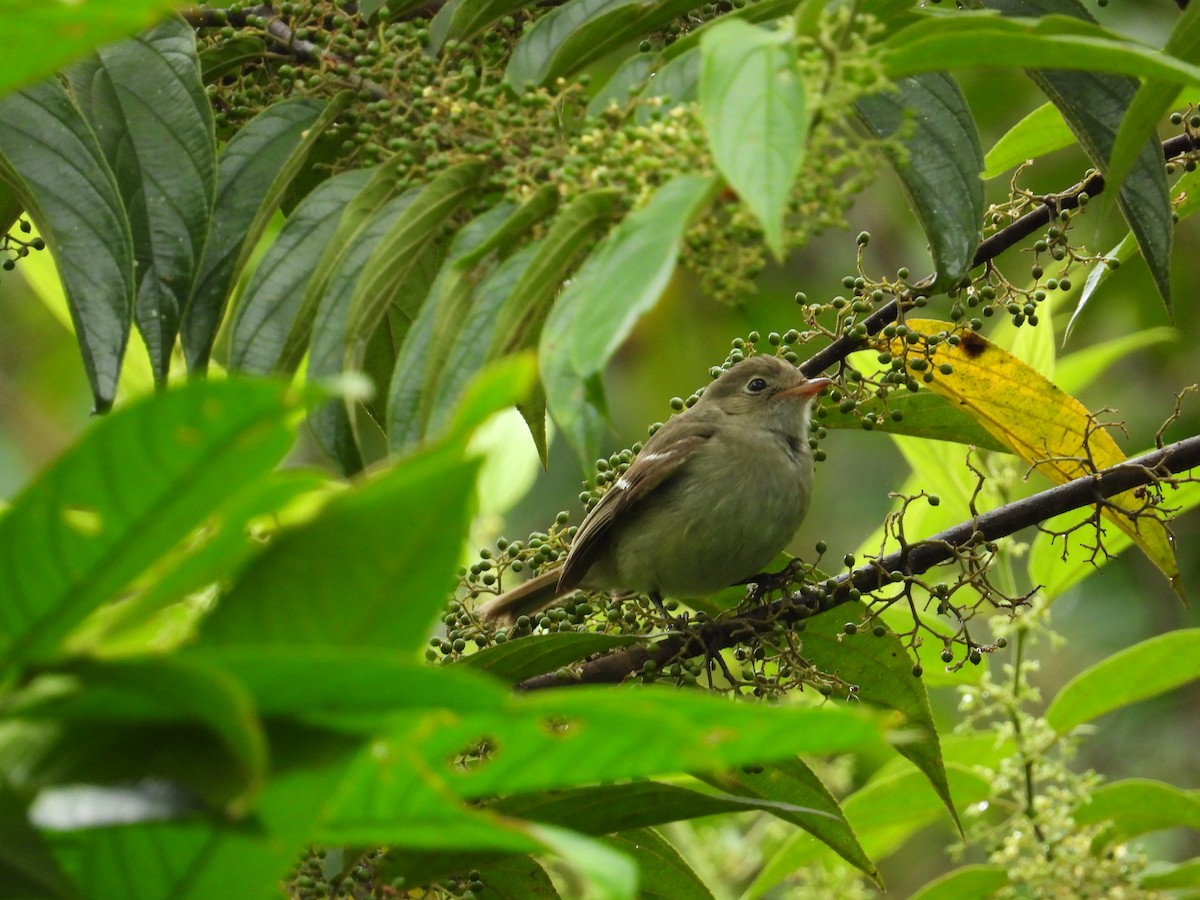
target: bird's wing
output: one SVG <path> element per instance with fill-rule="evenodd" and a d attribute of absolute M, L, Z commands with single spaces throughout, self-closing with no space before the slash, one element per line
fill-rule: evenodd
<path fill-rule="evenodd" d="M 704 429 L 691 432 L 672 440 L 658 444 L 651 439 L 629 467 L 609 489 L 584 519 L 574 538 L 566 561 L 561 571 L 559 592 L 577 587 L 604 547 L 608 533 L 630 508 L 644 499 L 669 478 L 712 437 L 713 430 Z"/>

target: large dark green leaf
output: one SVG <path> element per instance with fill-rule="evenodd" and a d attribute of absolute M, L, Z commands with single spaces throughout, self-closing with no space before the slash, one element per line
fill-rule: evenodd
<path fill-rule="evenodd" d="M 92 131 L 60 83 L 51 79 L 0 99 L 0 178 L 9 184 L 51 248 L 66 294 L 97 411 L 105 411 L 112 405 L 132 319 L 135 290 L 134 255 L 130 226 L 115 178 Z"/>
<path fill-rule="evenodd" d="M 139 38 L 103 49 L 70 69 L 71 86 L 77 102 L 93 128 L 118 183 L 131 226 L 138 279 L 134 316 L 150 355 L 152 371 L 160 384 L 166 379 L 184 305 L 188 299 L 208 234 L 216 184 L 216 149 L 211 109 L 201 81 L 193 28 L 174 16 Z"/>
<path fill-rule="evenodd" d="M 578 71 L 609 53 L 682 15 L 694 6 L 693 0 L 670 0 L 649 4 L 636 0 L 571 0 L 541 17 L 521 38 L 511 56 L 504 78 L 519 89 L 529 85 L 541 85 Z"/>
<path fill-rule="evenodd" d="M 182 333 L 184 353 L 190 371 L 206 370 L 218 328 L 235 285 L 249 259 L 250 254 L 280 202 L 286 187 L 302 166 L 311 146 L 350 100 L 347 92 L 327 104 L 307 98 L 288 99 L 265 109 L 239 130 L 219 156 L 217 192 L 212 222 L 196 281 L 183 314 Z"/>
<path fill-rule="evenodd" d="M 640 900 L 672 900 L 683 897 L 699 900 L 712 900 L 714 895 L 702 879 L 674 846 L 655 829 L 643 828 L 608 837 L 602 842 L 633 860 L 639 872 L 637 896 Z"/>
<path fill-rule="evenodd" d="M 719 171 L 758 220 L 768 246 L 778 260 L 784 255 L 783 223 L 791 193 L 805 155 L 808 121 L 804 84 L 796 49 L 786 31 L 772 31 L 734 18 L 707 30 L 701 41 L 701 64 L 699 90 L 700 109 L 713 158 Z"/>
<path fill-rule="evenodd" d="M 470 519 L 477 462 L 464 460 L 459 448 L 451 447 L 413 458 L 332 501 L 315 520 L 277 535 L 268 548 L 251 563 L 201 628 L 201 646 L 312 646 L 387 647 L 398 653 L 415 653 L 423 644 L 450 589 L 462 539 Z"/>
<path fill-rule="evenodd" d="M 6 784 L 0 782 L 0 829 L 6 837 L 0 845 L 0 896 L 16 898 L 38 898 L 42 900 L 76 900 L 83 896 L 59 868 L 45 839 L 28 821 L 24 801 Z"/>
<path fill-rule="evenodd" d="M 62 637 L 95 608 L 112 599 L 134 578 L 198 525 L 231 493 L 262 478 L 282 457 L 291 443 L 291 403 L 285 400 L 282 386 L 273 383 L 234 380 L 194 384 L 139 402 L 97 423 L 76 446 L 14 500 L 0 523 L 0 645 L 0 663 L 7 666 L 54 656 Z"/>
<path fill-rule="evenodd" d="M 567 666 L 594 654 L 637 643 L 642 639 L 636 637 L 593 633 L 558 632 L 550 634 L 526 637 L 493 645 L 479 652 L 462 658 L 458 665 L 487 673 L 508 683 L 515 684 L 526 679 Z"/>
<path fill-rule="evenodd" d="M 1060 110 L 1084 151 L 1095 166 L 1102 169 L 1107 165 L 1123 120 L 1138 89 L 1137 77 L 1151 73 L 1139 72 L 1136 77 L 1123 77 L 1113 74 L 1041 68 L 1030 70 L 1030 76 Z M 1138 243 L 1158 291 L 1169 313 L 1171 309 L 1169 266 L 1173 237 L 1173 211 L 1167 184 L 1162 150 L 1156 136 L 1147 138 L 1144 133 L 1134 153 L 1130 151 L 1129 172 L 1118 195 L 1118 205 Z M 988 5 L 1010 16 L 1048 15 L 1052 19 L 1073 17 L 1082 25 L 1091 26 L 1091 17 L 1078 0 L 989 0 Z M 1171 84 L 1180 82 L 1167 78 L 1158 80 Z M 1063 61 L 1055 54 L 1055 64 Z"/>
<path fill-rule="evenodd" d="M 489 25 L 507 14 L 530 4 L 530 0 L 450 0 L 440 8 L 430 23 L 429 47 L 431 52 L 438 53 L 447 40 L 468 40 L 481 32 Z"/>
<path fill-rule="evenodd" d="M 307 288 L 324 250 L 331 242 L 347 205 L 363 188 L 371 176 L 370 170 L 356 169 L 334 176 L 315 188 L 296 208 L 252 275 L 234 314 L 230 352 L 230 368 L 254 373 L 287 372 L 284 355 L 289 335 L 299 331 L 306 336 L 316 312 Z"/>
<path fill-rule="evenodd" d="M 956 82 L 947 73 L 932 72 L 899 80 L 896 91 L 862 98 L 856 103 L 859 114 L 879 138 L 898 137 L 903 150 L 888 149 L 887 156 L 923 229 L 931 249 L 936 275 L 935 286 L 945 289 L 965 277 L 979 243 L 984 201 L 981 173 L 983 161 L 977 130 L 965 99 Z"/>

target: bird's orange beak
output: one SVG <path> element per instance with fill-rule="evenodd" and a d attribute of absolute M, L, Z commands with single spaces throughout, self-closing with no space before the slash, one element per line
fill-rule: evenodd
<path fill-rule="evenodd" d="M 815 397 L 822 390 L 832 383 L 832 379 L 825 377 L 819 377 L 808 381 L 800 385 L 780 391 L 774 395 L 777 397 L 795 397 L 805 399 Z"/>

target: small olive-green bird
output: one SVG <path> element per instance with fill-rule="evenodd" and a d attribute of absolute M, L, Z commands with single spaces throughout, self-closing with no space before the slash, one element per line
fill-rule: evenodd
<path fill-rule="evenodd" d="M 578 589 L 646 594 L 659 603 L 664 595 L 680 599 L 703 597 L 759 575 L 793 537 L 808 510 L 814 464 L 808 438 L 812 402 L 831 379 L 806 379 L 796 367 L 778 358 L 764 355 L 747 358 L 722 373 L 691 408 L 669 420 L 647 440 L 640 453 L 581 522 L 563 567 L 545 572 L 480 606 L 477 612 L 486 619 L 510 621 L 535 612 Z"/>

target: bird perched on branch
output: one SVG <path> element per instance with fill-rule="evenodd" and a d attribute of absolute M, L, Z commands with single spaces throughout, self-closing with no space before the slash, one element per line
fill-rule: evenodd
<path fill-rule="evenodd" d="M 808 428 L 813 400 L 831 381 L 827 378 L 806 379 L 796 367 L 781 359 L 766 355 L 749 357 L 720 374 L 693 406 L 664 424 L 647 441 L 628 469 L 615 481 L 579 526 L 563 567 L 540 574 L 477 608 L 484 619 L 507 621 L 538 611 L 579 589 L 646 594 L 659 604 L 663 595 L 686 599 L 706 596 L 734 584 L 752 581 L 788 543 L 802 522 L 810 501 L 813 467 Z"/>

